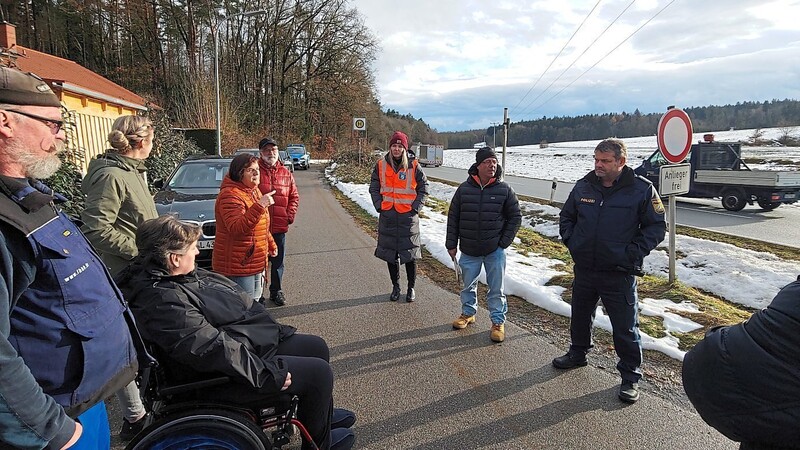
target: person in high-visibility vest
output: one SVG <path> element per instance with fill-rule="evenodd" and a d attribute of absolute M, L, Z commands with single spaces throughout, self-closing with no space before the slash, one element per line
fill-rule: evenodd
<path fill-rule="evenodd" d="M 372 175 L 369 189 L 374 207 L 379 214 L 378 240 L 375 256 L 387 262 L 390 277 L 393 287 L 390 296 L 390 301 L 397 301 L 400 297 L 399 273 L 401 264 L 405 264 L 407 280 L 406 302 L 413 302 L 415 297 L 416 260 L 421 258 L 419 223 L 418 214 L 428 193 L 428 182 L 413 154 L 408 152 L 408 136 L 397 130 L 391 137 L 387 154 L 377 162 Z"/>

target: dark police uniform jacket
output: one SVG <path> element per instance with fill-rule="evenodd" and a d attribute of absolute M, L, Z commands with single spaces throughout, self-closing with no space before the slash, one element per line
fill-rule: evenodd
<path fill-rule="evenodd" d="M 649 180 L 634 174 L 633 170 L 626 166 L 612 187 L 604 188 L 593 170 L 577 182 L 560 212 L 560 234 L 564 243 L 568 247 L 577 268 L 600 271 L 617 271 L 632 274 L 640 272 L 644 258 L 664 239 L 666 228 L 663 206 L 657 193 Z"/>

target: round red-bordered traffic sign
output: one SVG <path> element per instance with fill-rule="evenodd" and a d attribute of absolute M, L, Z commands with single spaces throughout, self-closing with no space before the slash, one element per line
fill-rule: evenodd
<path fill-rule="evenodd" d="M 661 153 L 667 161 L 674 164 L 682 162 L 690 151 L 692 142 L 692 124 L 687 114 L 682 110 L 674 107 L 661 117 L 658 125 L 657 140 L 658 146 Z"/>

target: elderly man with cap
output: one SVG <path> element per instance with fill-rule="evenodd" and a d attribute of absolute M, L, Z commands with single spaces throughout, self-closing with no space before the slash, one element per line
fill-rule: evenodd
<path fill-rule="evenodd" d="M 504 276 L 506 265 L 505 249 L 510 246 L 521 225 L 521 214 L 517 197 L 512 188 L 502 180 L 503 171 L 497 160 L 496 153 L 489 147 L 483 147 L 476 152 L 476 163 L 468 169 L 469 178 L 458 187 L 451 202 L 448 214 L 446 241 L 445 245 L 451 257 L 460 267 L 463 275 L 463 287 L 460 295 L 462 307 L 461 314 L 453 323 L 454 329 L 463 329 L 474 322 L 477 309 L 477 284 L 481 269 L 485 267 L 488 289 L 487 300 L 491 322 L 490 339 L 495 342 L 502 342 L 505 338 L 504 322 L 507 310 L 507 304 L 504 292 Z M 456 261 L 457 247 L 461 249 L 461 257 Z"/>
<path fill-rule="evenodd" d="M 61 165 L 58 154 L 63 150 L 65 137 L 60 102 L 47 83 L 34 75 L 0 66 L 0 225 L 0 447 L 30 449 L 108 449 L 110 444 L 110 432 L 103 400 L 133 380 L 137 369 L 137 355 L 126 315 L 131 314 L 104 265 L 76 226 L 56 205 L 66 199 L 37 180 L 52 176 Z"/>
<path fill-rule="evenodd" d="M 280 159 L 277 142 L 268 136 L 259 142 L 260 157 L 259 161 L 260 175 L 259 188 L 262 194 L 274 191 L 273 199 L 275 203 L 268 207 L 270 218 L 270 231 L 277 246 L 277 256 L 269 256 L 270 272 L 269 299 L 279 306 L 284 306 L 285 298 L 282 288 L 282 279 L 284 272 L 284 263 L 286 236 L 290 225 L 294 222 L 299 203 L 299 196 L 293 175 L 283 164 Z"/>
<path fill-rule="evenodd" d="M 389 141 L 390 149 L 385 156 L 377 162 L 372 174 L 369 190 L 374 207 L 379 214 L 378 239 L 375 256 L 387 262 L 390 278 L 393 286 L 389 301 L 398 301 L 400 296 L 399 265 L 405 263 L 407 280 L 406 302 L 413 302 L 416 298 L 414 289 L 416 276 L 416 260 L 421 258 L 419 221 L 418 214 L 428 193 L 428 181 L 415 159 L 409 159 L 408 150 L 408 137 L 400 131 L 395 131 Z"/>

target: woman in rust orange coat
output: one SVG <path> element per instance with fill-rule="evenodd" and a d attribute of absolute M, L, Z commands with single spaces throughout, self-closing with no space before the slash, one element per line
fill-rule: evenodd
<path fill-rule="evenodd" d="M 228 173 L 223 180 L 215 205 L 216 235 L 212 261 L 212 270 L 227 277 L 239 285 L 256 301 L 262 301 L 264 275 L 268 257 L 277 255 L 277 246 L 269 230 L 270 220 L 267 208 L 275 202 L 272 198 L 274 191 L 262 195 L 258 188 L 260 177 L 257 157 L 250 154 L 240 154 L 232 160 Z"/>

